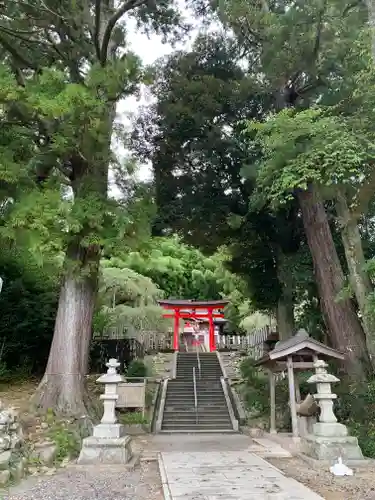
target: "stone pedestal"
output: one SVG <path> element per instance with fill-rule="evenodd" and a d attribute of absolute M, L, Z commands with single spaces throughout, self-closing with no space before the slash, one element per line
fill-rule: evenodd
<path fill-rule="evenodd" d="M 104 412 L 100 424 L 94 427 L 93 435 L 83 440 L 82 447 L 78 460 L 78 464 L 126 464 L 132 459 L 131 438 L 125 435 L 124 427 L 118 423 L 115 411 L 116 402 L 118 398 L 117 389 L 119 383 L 123 382 L 123 377 L 117 373 L 117 369 L 120 365 L 116 359 L 110 359 L 106 366 L 108 367 L 107 374 L 101 376 L 96 382 L 105 383 L 105 392 L 99 397 L 103 400 Z"/>
<path fill-rule="evenodd" d="M 132 458 L 131 439 L 130 435 L 119 438 L 100 438 L 93 436 L 83 439 L 83 444 L 78 461 L 79 464 L 104 464 L 108 465 L 125 464 L 129 462 Z"/>
<path fill-rule="evenodd" d="M 346 426 L 337 422 L 337 419 L 333 411 L 333 402 L 338 396 L 332 393 L 331 388 L 331 384 L 339 381 L 337 377 L 328 373 L 326 369 L 328 365 L 323 360 L 317 360 L 314 364 L 316 373 L 306 382 L 317 385 L 317 394 L 313 395 L 319 406 L 321 411 L 319 421 L 313 425 L 312 433 L 304 436 L 301 443 L 303 452 L 307 455 L 315 459 L 327 461 L 337 460 L 340 456 L 346 462 L 363 460 L 364 458 L 357 439 L 348 435 L 348 431 Z"/>

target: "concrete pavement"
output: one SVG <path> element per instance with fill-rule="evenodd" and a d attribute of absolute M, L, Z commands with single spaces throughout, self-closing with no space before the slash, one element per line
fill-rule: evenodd
<path fill-rule="evenodd" d="M 245 436 L 234 435 L 232 444 L 230 436 L 226 436 L 223 444 L 219 436 L 213 437 L 202 436 L 200 446 L 196 436 L 190 438 L 182 435 L 179 447 L 175 435 L 171 441 L 174 444 L 159 453 L 159 467 L 162 478 L 165 500 L 325 500 L 308 488 L 293 479 L 285 477 L 283 473 L 259 456 L 251 452 L 252 442 Z M 210 448 L 209 443 L 216 441 L 216 445 Z"/>

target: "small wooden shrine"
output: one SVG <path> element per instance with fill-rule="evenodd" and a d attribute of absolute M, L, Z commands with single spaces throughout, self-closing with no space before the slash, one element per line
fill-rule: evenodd
<path fill-rule="evenodd" d="M 326 361 L 330 359 L 344 360 L 344 354 L 317 341 L 309 336 L 305 330 L 301 329 L 292 337 L 286 340 L 274 342 L 274 339 L 268 341 L 264 348 L 269 350 L 254 365 L 268 369 L 270 380 L 270 405 L 271 409 L 270 422 L 270 433 L 276 433 L 276 375 L 281 372 L 287 371 L 288 379 L 290 408 L 291 414 L 293 437 L 298 438 L 300 434 L 298 422 L 298 409 L 302 405 L 299 385 L 297 380 L 294 376 L 294 371 L 303 371 L 314 370 L 314 363 L 319 359 Z M 310 396 L 312 403 L 313 398 Z"/>

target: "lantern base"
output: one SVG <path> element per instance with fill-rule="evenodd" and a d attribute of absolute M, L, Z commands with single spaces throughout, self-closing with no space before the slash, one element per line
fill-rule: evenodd
<path fill-rule="evenodd" d="M 126 436 L 117 438 L 104 438 L 92 436 L 83 440 L 82 447 L 77 463 L 80 464 L 104 464 L 111 465 L 118 464 L 116 465 L 127 464 L 132 458 L 131 440 L 130 436 Z"/>
<path fill-rule="evenodd" d="M 93 437 L 98 438 L 107 438 L 112 439 L 117 438 L 121 438 L 125 436 L 125 430 L 123 424 L 110 424 L 102 423 L 94 427 L 93 433 Z"/>
<path fill-rule="evenodd" d="M 340 456 L 345 464 L 349 461 L 359 461 L 364 460 L 362 452 L 358 444 L 357 438 L 349 436 L 335 436 L 325 437 L 313 435 L 306 435 L 301 440 L 301 451 L 308 456 L 315 459 L 323 461 L 328 461 L 337 460 Z"/>

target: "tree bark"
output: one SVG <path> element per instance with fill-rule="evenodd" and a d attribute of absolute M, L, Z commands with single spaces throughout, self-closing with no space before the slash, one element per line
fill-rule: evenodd
<path fill-rule="evenodd" d="M 333 347 L 343 352 L 346 356 L 345 364 L 348 375 L 358 380 L 365 378 L 369 360 L 365 340 L 365 336 L 361 324 L 350 299 L 337 300 L 338 295 L 344 286 L 344 274 L 337 253 L 332 236 L 324 206 L 318 190 L 311 184 L 306 191 L 299 191 L 297 195 L 301 208 L 304 227 L 312 257 L 323 314 Z"/>
<path fill-rule="evenodd" d="M 95 305 L 99 262 L 99 254 L 96 250 L 87 259 L 86 251 L 80 248 L 78 240 L 68 248 L 66 259 L 67 270 L 64 276 L 61 288 L 52 344 L 45 374 L 34 396 L 34 403 L 39 407 L 45 410 L 51 408 L 58 413 L 80 416 L 87 415 L 85 388 L 85 376 L 87 372 L 88 358 L 92 327 L 92 319 Z"/>
<path fill-rule="evenodd" d="M 89 411 L 87 404 L 89 399 L 85 391 L 85 377 L 88 368 L 89 352 L 92 330 L 92 321 L 96 300 L 100 258 L 101 251 L 98 244 L 86 245 L 85 237 L 94 236 L 93 241 L 99 240 L 96 228 L 84 223 L 79 234 L 70 234 L 65 260 L 65 273 L 61 288 L 53 338 L 45 374 L 34 396 L 34 403 L 44 410 L 52 408 L 57 412 L 72 415 L 88 415 Z M 103 116 L 99 131 L 103 140 L 98 142 L 89 162 L 79 155 L 72 157 L 73 178 L 72 185 L 75 202 L 83 202 L 92 204 L 94 200 L 105 203 L 107 199 L 110 144 L 115 113 L 115 103 L 109 102 Z"/>
<path fill-rule="evenodd" d="M 339 192 L 336 198 L 336 209 L 341 228 L 341 233 L 349 274 L 350 285 L 356 298 L 361 315 L 362 324 L 366 339 L 367 348 L 372 367 L 375 367 L 375 356 L 374 329 L 368 314 L 368 296 L 373 290 L 371 282 L 365 268 L 366 259 L 364 255 L 361 237 L 358 226 L 357 221 L 353 218 L 348 206 L 346 198 L 343 193 Z"/>
<path fill-rule="evenodd" d="M 372 54 L 374 62 L 375 62 L 375 0 L 366 0 L 366 2 L 368 13 L 368 20 L 371 31 L 372 45 Z"/>
<path fill-rule="evenodd" d="M 280 340 L 285 340 L 291 337 L 295 332 L 294 309 L 293 303 L 289 299 L 282 296 L 279 299 L 276 312 L 277 329 Z"/>
<path fill-rule="evenodd" d="M 278 301 L 276 312 L 277 327 L 280 340 L 285 340 L 291 337 L 295 332 L 294 302 L 293 291 L 294 293 L 293 283 L 290 271 L 288 268 L 288 263 L 285 258 L 284 254 L 280 250 L 277 265 L 278 271 L 278 278 L 282 288 L 281 296 Z"/>

